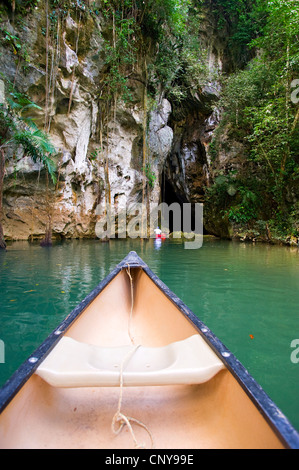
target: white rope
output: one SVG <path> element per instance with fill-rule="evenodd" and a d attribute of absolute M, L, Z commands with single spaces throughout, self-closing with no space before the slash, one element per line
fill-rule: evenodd
<path fill-rule="evenodd" d="M 136 345 L 125 357 L 121 364 L 120 377 L 120 394 L 118 404 L 118 408 L 112 420 L 112 425 L 111 425 L 113 433 L 117 435 L 119 434 L 125 425 L 127 425 L 133 439 L 136 448 L 145 448 L 145 444 L 138 444 L 138 443 L 132 428 L 131 422 L 136 424 L 144 428 L 148 433 L 151 439 L 151 443 L 153 448 L 153 439 L 151 434 L 147 426 L 140 421 L 134 418 L 125 415 L 121 413 L 121 409 L 123 394 L 123 370 L 127 361 L 128 362 L 133 355 L 140 346 L 141 345 Z M 117 422 L 119 425 L 118 430 L 116 427 Z"/>
<path fill-rule="evenodd" d="M 151 447 L 153 447 L 153 438 L 151 433 L 145 424 L 135 418 L 129 417 L 121 413 L 121 409 L 123 396 L 123 371 L 125 367 L 133 355 L 136 351 L 141 345 L 134 345 L 134 340 L 131 334 L 131 323 L 133 311 L 133 282 L 131 274 L 129 265 L 126 271 L 130 279 L 131 291 L 131 306 L 128 325 L 128 332 L 130 337 L 131 343 L 135 346 L 128 353 L 125 357 L 121 364 L 120 373 L 120 392 L 117 411 L 113 417 L 111 427 L 114 434 L 118 435 L 121 431 L 125 425 L 127 425 L 132 437 L 134 442 L 135 448 L 145 448 L 145 444 L 138 444 L 137 440 L 134 433 L 131 423 L 134 423 L 142 427 L 146 430 L 150 437 L 151 441 Z M 118 428 L 116 428 L 116 424 L 120 424 Z"/>
<path fill-rule="evenodd" d="M 131 333 L 131 325 L 133 313 L 134 299 L 133 284 L 133 280 L 130 271 L 130 267 L 128 264 L 128 268 L 126 271 L 128 275 L 130 280 L 131 298 L 131 305 L 129 317 L 128 326 L 128 333 L 132 344 L 134 344 L 134 339 Z"/>

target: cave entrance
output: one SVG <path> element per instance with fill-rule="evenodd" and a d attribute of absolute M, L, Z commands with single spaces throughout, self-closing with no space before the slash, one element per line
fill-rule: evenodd
<path fill-rule="evenodd" d="M 161 202 L 165 203 L 169 206 L 174 203 L 179 203 L 181 210 L 181 214 L 180 225 L 182 231 L 183 229 L 183 204 L 189 202 L 185 194 L 180 191 L 179 189 L 175 188 L 173 184 L 169 179 L 165 170 L 163 170 L 161 177 Z M 196 231 L 197 226 L 195 220 L 195 203 L 191 203 L 191 231 Z M 175 230 L 173 213 L 170 209 L 169 214 L 169 229 L 171 234 Z M 203 234 L 207 234 L 207 232 L 203 226 Z"/>
<path fill-rule="evenodd" d="M 183 225 L 183 204 L 188 202 L 188 201 L 185 195 L 173 186 L 173 185 L 167 176 L 165 169 L 162 173 L 161 184 L 161 202 L 165 203 L 169 206 L 174 203 L 178 203 L 180 207 L 181 211 L 180 226 L 182 231 Z M 173 211 L 169 210 L 169 229 L 171 234 L 176 228 L 174 225 L 174 216 Z M 193 220 L 192 225 L 193 227 Z"/>

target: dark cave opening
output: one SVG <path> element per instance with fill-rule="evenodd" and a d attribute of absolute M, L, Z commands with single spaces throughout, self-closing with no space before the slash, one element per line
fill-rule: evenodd
<path fill-rule="evenodd" d="M 178 224 L 182 228 L 179 230 L 183 231 L 183 210 L 184 204 L 189 202 L 185 194 L 182 193 L 179 189 L 175 188 L 171 181 L 169 179 L 164 168 L 161 177 L 161 185 L 160 183 L 161 191 L 161 202 L 166 203 L 170 207 L 174 203 L 178 203 L 181 209 L 180 214 L 180 221 L 176 222 L 176 226 L 174 228 L 174 215 L 172 210 L 169 210 L 169 229 L 171 234 L 177 227 Z M 195 219 L 195 203 L 191 203 L 191 230 L 196 232 L 197 226 Z M 208 233 L 203 226 L 203 233 L 204 235 Z"/>

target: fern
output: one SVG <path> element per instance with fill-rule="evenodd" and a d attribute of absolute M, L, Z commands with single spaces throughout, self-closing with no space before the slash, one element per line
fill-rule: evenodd
<path fill-rule="evenodd" d="M 51 178 L 54 183 L 56 182 L 56 178 L 55 173 L 56 169 L 55 164 L 49 155 L 54 155 L 56 152 L 55 148 L 49 139 L 48 135 L 40 130 L 38 129 L 34 131 L 30 130 L 23 130 L 15 133 L 13 137 L 10 141 L 22 146 L 25 154 L 29 155 L 33 160 L 35 162 L 39 161 L 43 163 L 47 170 Z"/>
<path fill-rule="evenodd" d="M 34 162 L 38 161 L 42 163 L 48 172 L 53 182 L 57 182 L 55 174 L 56 170 L 55 164 L 51 158 L 56 154 L 55 148 L 51 142 L 48 134 L 38 128 L 32 118 L 28 116 L 28 112 L 33 109 L 41 110 L 41 108 L 33 102 L 25 94 L 17 92 L 9 83 L 10 92 L 5 105 L 0 104 L 0 149 L 6 148 L 12 145 L 19 145 L 23 147 L 24 153 L 32 158 Z"/>

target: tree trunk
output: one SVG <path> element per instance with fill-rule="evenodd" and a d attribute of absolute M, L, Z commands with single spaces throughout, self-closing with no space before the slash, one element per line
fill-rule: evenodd
<path fill-rule="evenodd" d="M 3 187 L 5 168 L 5 158 L 4 151 L 5 150 L 1 149 L 0 154 L 0 249 L 2 249 L 6 250 L 6 244 L 4 238 L 2 223 L 3 211 L 3 205 L 2 207 L 3 201 Z"/>
<path fill-rule="evenodd" d="M 49 50 L 49 19 L 48 15 L 49 9 L 48 0 L 47 0 L 45 5 L 46 21 L 46 56 L 45 85 L 46 96 L 45 99 L 45 115 L 44 130 L 47 131 L 48 127 L 49 104 L 49 78 L 48 74 Z"/>
<path fill-rule="evenodd" d="M 147 222 L 144 224 L 146 216 L 146 212 L 144 209 L 146 192 L 147 188 L 146 172 L 147 158 L 147 82 L 148 78 L 147 73 L 147 66 L 146 59 L 144 59 L 144 65 L 145 81 L 143 93 L 143 153 L 142 174 L 143 178 L 142 179 L 142 221 L 141 234 L 141 238 L 147 238 Z"/>
<path fill-rule="evenodd" d="M 49 179 L 48 172 L 46 172 L 46 206 L 48 214 L 48 223 L 45 232 L 45 236 L 43 240 L 41 241 L 40 246 L 45 247 L 53 246 L 52 245 L 52 218 L 51 207 L 51 203 L 49 199 Z"/>
<path fill-rule="evenodd" d="M 41 241 L 40 246 L 43 247 L 48 247 L 52 246 L 52 228 L 51 217 L 49 217 L 48 225 L 45 232 L 45 236 L 43 240 Z"/>
<path fill-rule="evenodd" d="M 289 105 L 291 92 L 290 91 L 289 71 L 290 67 L 290 39 L 288 36 L 287 40 L 286 57 L 287 57 L 286 62 L 286 72 L 285 95 L 285 113 L 286 127 L 288 131 L 288 135 L 289 133 Z M 281 163 L 281 173 L 285 172 L 286 163 L 288 159 L 290 152 L 289 142 L 287 141 L 286 145 L 285 146 Z"/>

